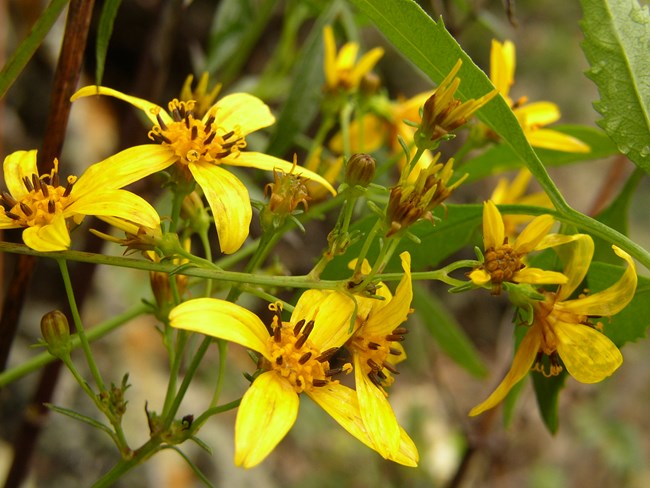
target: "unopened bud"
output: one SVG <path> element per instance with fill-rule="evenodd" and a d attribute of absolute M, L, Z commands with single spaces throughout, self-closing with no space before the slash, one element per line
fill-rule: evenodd
<path fill-rule="evenodd" d="M 371 183 L 374 177 L 376 165 L 375 159 L 368 154 L 353 154 L 347 162 L 345 173 L 345 181 L 352 187 L 359 185 L 365 188 Z"/>
<path fill-rule="evenodd" d="M 41 320 L 41 333 L 49 351 L 54 357 L 60 357 L 69 353 L 71 349 L 70 334 L 70 330 L 67 318 L 61 311 L 55 310 L 44 315 Z"/>

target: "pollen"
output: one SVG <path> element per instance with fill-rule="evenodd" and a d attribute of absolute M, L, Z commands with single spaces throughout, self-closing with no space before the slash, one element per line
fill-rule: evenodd
<path fill-rule="evenodd" d="M 498 249 L 493 248 L 486 250 L 484 268 L 491 275 L 492 283 L 498 285 L 504 282 L 512 281 L 515 273 L 524 267 L 519 255 L 509 244 L 506 243 Z"/>
<path fill-rule="evenodd" d="M 18 200 L 5 191 L 1 193 L 0 202 L 5 209 L 5 215 L 15 221 L 17 225 L 24 227 L 44 226 L 50 223 L 56 215 L 61 214 L 70 201 L 70 193 L 75 182 L 75 177 L 69 177 L 65 187 L 59 185 L 58 162 L 56 159 L 51 173 L 40 177 L 36 174 L 23 178 L 23 183 L 27 192 Z"/>
<path fill-rule="evenodd" d="M 271 358 L 269 367 L 279 375 L 288 380 L 297 393 L 328 385 L 335 381 L 331 378 L 342 371 L 330 369 L 328 360 L 337 350 L 320 351 L 308 338 L 314 327 L 314 321 L 301 320 L 294 324 L 287 322 L 282 322 L 280 315 L 282 309 L 281 304 L 277 303 L 268 307 L 276 313 L 271 324 L 272 333 L 268 341 L 268 345 Z"/>
<path fill-rule="evenodd" d="M 175 99 L 169 103 L 169 112 L 172 118 L 172 122 L 165 123 L 159 113 L 155 113 L 158 122 L 148 134 L 150 139 L 157 143 L 170 147 L 178 158 L 180 163 L 184 165 L 201 160 L 217 164 L 223 159 L 230 156 L 237 157 L 240 151 L 246 147 L 246 142 L 238 126 L 228 129 L 221 126 L 218 121 L 218 109 L 214 108 L 202 119 L 196 118 L 194 113 L 195 101 L 191 100 L 186 102 Z"/>

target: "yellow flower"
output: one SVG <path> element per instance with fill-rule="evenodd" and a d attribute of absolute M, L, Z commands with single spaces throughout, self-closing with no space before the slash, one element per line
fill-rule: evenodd
<path fill-rule="evenodd" d="M 319 405 L 350 433 L 367 446 L 384 454 L 364 424 L 356 392 L 333 379 L 333 375 L 349 369 L 349 365 L 338 370 L 330 368 L 329 359 L 351 336 L 350 321 L 355 308 L 352 300 L 341 293 L 309 290 L 301 296 L 288 322 L 282 322 L 280 304 L 269 306 L 276 313 L 269 328 L 253 313 L 233 303 L 211 298 L 194 299 L 181 304 L 172 310 L 169 317 L 172 326 L 235 342 L 261 354 L 263 372 L 257 376 L 242 399 L 235 424 L 235 465 L 251 468 L 261 462 L 283 438 L 295 422 L 299 407 L 299 394 L 304 393 Z M 415 446 L 403 430 L 399 450 L 391 453 L 389 459 L 402 464 L 413 465 Z"/>
<path fill-rule="evenodd" d="M 345 43 L 337 54 L 336 44 L 332 27 L 328 25 L 323 29 L 324 47 L 324 68 L 326 83 L 326 90 L 334 92 L 340 90 L 353 91 L 358 89 L 363 77 L 370 72 L 382 56 L 384 52 L 383 48 L 377 47 L 364 54 L 357 63 L 357 57 L 359 49 L 359 44 L 355 42 L 349 42 Z"/>
<path fill-rule="evenodd" d="M 320 174 L 332 185 L 336 184 L 342 169 L 344 160 L 342 156 L 336 158 L 330 157 L 323 157 L 322 153 L 323 147 L 318 147 L 309 157 L 305 164 L 305 168 L 316 173 Z M 307 181 L 306 184 L 310 197 L 314 200 L 322 200 L 326 195 L 326 191 L 323 186 L 312 181 Z"/>
<path fill-rule="evenodd" d="M 521 232 L 512 245 L 509 244 L 505 231 L 503 219 L 497 207 L 492 201 L 488 200 L 484 204 L 483 218 L 484 252 L 485 262 L 469 274 L 471 281 L 477 285 L 481 286 L 491 283 L 493 294 L 500 293 L 502 282 L 537 284 L 562 284 L 567 282 L 567 278 L 561 273 L 526 266 L 522 259 L 530 252 L 556 246 L 567 242 L 563 236 L 547 235 L 554 223 L 553 218 L 549 215 L 542 215 L 537 217 Z"/>
<path fill-rule="evenodd" d="M 207 72 L 204 72 L 201 76 L 196 87 L 192 90 L 193 75 L 188 75 L 181 89 L 180 98 L 181 101 L 188 102 L 193 100 L 196 102 L 195 109 L 195 115 L 198 117 L 203 117 L 210 109 L 213 105 L 216 98 L 221 90 L 222 84 L 218 82 L 209 92 L 208 89 L 209 76 Z"/>
<path fill-rule="evenodd" d="M 238 250 L 248 236 L 252 212 L 248 190 L 237 177 L 221 166 L 250 167 L 269 171 L 281 170 L 288 174 L 294 168 L 292 163 L 258 152 L 245 151 L 247 135 L 272 124 L 275 120 L 267 105 L 252 95 L 239 93 L 226 96 L 211 107 L 201 120 L 193 116 L 194 101 L 182 102 L 175 100 L 169 103 L 169 113 L 151 102 L 124 94 L 106 87 L 88 86 L 79 90 L 71 99 L 99 94 L 112 96 L 125 101 L 142 110 L 154 125 L 148 136 L 157 144 L 139 146 L 143 152 L 156 156 L 155 164 L 151 164 L 149 174 L 165 169 L 175 163 L 188 179 L 194 179 L 201 188 L 212 210 L 222 252 L 230 254 Z M 327 181 L 318 175 L 303 168 L 295 167 L 294 173 L 319 182 L 335 195 L 335 191 Z"/>
<path fill-rule="evenodd" d="M 495 205 L 510 204 L 528 205 L 549 208 L 553 208 L 551 201 L 544 192 L 538 192 L 526 195 L 525 193 L 533 174 L 526 168 L 522 168 L 518 173 L 514 179 L 510 182 L 505 178 L 500 178 L 490 198 Z M 501 217 L 503 218 L 505 236 L 510 238 L 514 236 L 519 226 L 531 220 L 531 216 L 521 215 L 506 215 Z"/>
<path fill-rule="evenodd" d="M 384 388 L 391 385 L 397 372 L 395 365 L 407 358 L 401 343 L 407 330 L 400 326 L 406 319 L 411 310 L 410 305 L 413 298 L 410 268 L 411 260 L 409 253 L 405 252 L 400 255 L 404 274 L 393 297 L 386 286 L 380 286 L 377 292 L 384 300 L 358 298 L 372 304 L 368 313 L 363 317 L 360 325 L 346 347 L 351 351 L 354 365 L 356 390 L 362 418 L 370 436 L 375 439 L 379 439 L 377 450 L 385 457 L 398 450 L 402 438 L 401 429 L 387 399 L 387 394 Z M 364 262 L 366 268 L 361 271 L 368 274 L 369 266 Z"/>
<path fill-rule="evenodd" d="M 483 402 L 472 409 L 470 415 L 475 416 L 495 406 L 503 400 L 513 386 L 521 380 L 532 367 L 546 375 L 558 375 L 562 369 L 558 359 L 561 359 L 569 374 L 581 383 L 597 383 L 611 375 L 622 363 L 622 355 L 613 342 L 598 330 L 600 324 L 591 322 L 590 317 L 611 316 L 621 311 L 633 298 L 637 283 L 637 277 L 634 263 L 630 256 L 616 246 L 612 246 L 615 253 L 629 264 L 620 279 L 614 284 L 603 291 L 569 300 L 568 298 L 582 281 L 590 265 L 594 247 L 591 237 L 584 235 L 574 242 L 575 246 L 564 269 L 568 281 L 555 292 L 544 292 L 545 300 L 533 303 L 533 320 L 516 353 L 510 370 L 495 391 Z M 542 354 L 550 357 L 550 371 L 546 372 L 540 361 Z"/>
<path fill-rule="evenodd" d="M 490 78 L 492 82 L 513 110 L 529 142 L 532 146 L 567 152 L 590 152 L 590 147 L 583 142 L 575 138 L 553 130 L 541 128 L 556 121 L 560 119 L 560 110 L 556 104 L 546 101 L 527 104 L 527 98 L 523 97 L 515 102 L 509 97 L 510 87 L 514 84 L 515 60 L 515 45 L 510 41 L 501 42 L 493 40 L 491 45 L 490 68 Z"/>
<path fill-rule="evenodd" d="M 5 158 L 3 167 L 5 182 L 9 192 L 3 192 L 1 200 L 6 210 L 0 216 L 0 229 L 24 228 L 22 236 L 25 244 L 32 249 L 43 252 L 67 250 L 71 243 L 69 229 L 80 223 L 86 215 L 94 215 L 100 218 L 117 217 L 148 228 L 157 228 L 160 224 L 160 219 L 153 207 L 140 197 L 120 188 L 141 177 L 145 167 L 149 162 L 148 156 L 137 150 L 128 151 L 125 157 L 117 155 L 90 166 L 79 178 L 70 175 L 65 186 L 61 185 L 58 170 L 58 160 L 54 159 L 54 167 L 49 175 L 39 175 L 36 160 L 37 150 L 14 152 Z"/>

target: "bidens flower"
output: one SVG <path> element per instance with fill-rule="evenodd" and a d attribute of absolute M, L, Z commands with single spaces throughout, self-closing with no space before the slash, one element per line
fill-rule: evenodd
<path fill-rule="evenodd" d="M 131 159 L 114 156 L 91 166 L 78 178 L 69 175 L 65 186 L 61 185 L 58 170 L 58 160 L 54 159 L 54 167 L 49 175 L 39 175 L 36 162 L 37 150 L 14 152 L 5 158 L 3 167 L 5 181 L 9 192 L 3 192 L 1 201 L 6 210 L 0 214 L 0 229 L 25 228 L 22 235 L 25 245 L 37 251 L 45 252 L 67 250 L 71 243 L 69 228 L 78 225 L 87 214 L 106 218 L 115 217 L 152 229 L 160 226 L 160 219 L 153 207 L 140 197 L 120 188 L 142 177 L 143 168 L 132 164 Z M 140 153 L 131 151 L 131 155 L 136 159 Z M 144 165 L 149 161 L 142 159 Z"/>
<path fill-rule="evenodd" d="M 301 295 L 288 323 L 281 319 L 281 306 L 276 303 L 269 308 L 276 313 L 269 328 L 253 313 L 235 304 L 218 299 L 204 298 L 190 300 L 179 305 L 170 312 L 170 324 L 175 327 L 205 334 L 237 343 L 262 354 L 262 373 L 257 376 L 242 399 L 235 424 L 235 465 L 251 468 L 261 462 L 284 437 L 296 420 L 299 407 L 299 394 L 304 393 L 317 403 L 351 434 L 369 447 L 382 453 L 364 424 L 355 391 L 333 379 L 334 374 L 350 369 L 349 364 L 339 369 L 330 369 L 329 358 L 351 337 L 350 323 L 354 309 L 354 302 L 342 293 L 310 290 Z M 415 446 L 403 430 L 399 450 L 391 453 L 389 459 L 408 465 L 416 465 Z"/>
<path fill-rule="evenodd" d="M 336 44 L 332 27 L 328 25 L 323 28 L 324 48 L 324 68 L 326 85 L 325 87 L 327 91 L 334 92 L 339 90 L 350 91 L 357 90 L 364 76 L 368 74 L 383 55 L 384 51 L 381 47 L 374 48 L 364 55 L 357 61 L 357 57 L 359 49 L 359 44 L 355 42 L 349 42 L 343 45 L 337 54 Z"/>
<path fill-rule="evenodd" d="M 587 234 L 574 242 L 574 249 L 564 269 L 568 281 L 555 292 L 543 292 L 545 300 L 533 303 L 533 320 L 514 357 L 511 369 L 497 388 L 486 400 L 472 409 L 470 415 L 475 416 L 495 406 L 503 400 L 513 386 L 521 380 L 532 367 L 546 375 L 558 375 L 561 371 L 560 358 L 569 374 L 582 383 L 597 383 L 611 375 L 622 363 L 622 355 L 614 343 L 598 330 L 602 325 L 591 321 L 590 317 L 612 316 L 625 308 L 632 299 L 636 290 L 637 278 L 634 263 L 629 255 L 614 245 L 613 251 L 627 263 L 627 267 L 618 281 L 607 289 L 590 295 L 582 295 L 575 299 L 567 300 L 582 281 L 590 265 L 594 248 L 593 240 Z M 541 361 L 543 355 L 549 357 L 550 371 L 546 371 Z"/>
<path fill-rule="evenodd" d="M 590 152 L 590 147 L 578 139 L 554 130 L 541 128 L 560 119 L 560 111 L 557 105 L 551 102 L 535 102 L 527 104 L 527 98 L 523 97 L 515 102 L 509 97 L 510 87 L 514 84 L 515 60 L 515 45 L 510 41 L 501 42 L 493 40 L 491 45 L 490 66 L 490 78 L 492 82 L 513 110 L 529 142 L 532 146 L 567 152 Z"/>
<path fill-rule="evenodd" d="M 106 87 L 89 86 L 83 88 L 73 95 L 72 100 L 98 94 L 112 96 L 125 101 L 142 110 L 154 125 L 148 137 L 158 144 L 138 146 L 157 155 L 156 164 L 152 165 L 149 175 L 176 163 L 178 168 L 189 180 L 193 179 L 201 188 L 212 210 L 222 252 L 230 254 L 238 250 L 248 236 L 252 212 L 248 190 L 236 176 L 222 167 L 226 165 L 261 169 L 269 171 L 278 170 L 294 173 L 319 182 L 335 195 L 335 191 L 327 181 L 318 175 L 300 167 L 294 168 L 292 163 L 258 152 L 244 151 L 247 144 L 245 138 L 248 134 L 272 124 L 275 120 L 267 105 L 252 95 L 241 93 L 228 95 L 212 106 L 202 118 L 196 118 L 193 112 L 195 101 L 182 102 L 175 99 L 169 103 L 169 113 L 151 102 L 124 94 Z"/>
<path fill-rule="evenodd" d="M 542 215 L 537 217 L 521 232 L 512 245 L 508 243 L 508 238 L 505 233 L 504 221 L 497 207 L 491 200 L 484 202 L 483 219 L 484 263 L 470 273 L 469 277 L 474 284 L 481 286 L 491 283 L 492 294 L 500 294 L 502 283 L 506 282 L 536 284 L 562 284 L 567 282 L 567 278 L 561 273 L 526 266 L 523 259 L 530 252 L 563 244 L 566 240 L 555 235 L 547 236 L 555 220 L 549 215 Z"/>
<path fill-rule="evenodd" d="M 361 323 L 346 346 L 351 351 L 355 373 L 355 384 L 363 421 L 371 437 L 378 439 L 377 450 L 385 457 L 398 450 L 401 440 L 401 429 L 387 399 L 388 394 L 385 389 L 391 385 L 397 372 L 395 365 L 407 358 L 401 343 L 408 330 L 400 326 L 411 311 L 410 305 L 413 298 L 410 268 L 411 260 L 409 253 L 405 252 L 400 255 L 404 274 L 393 297 L 386 286 L 382 286 L 376 291 L 384 300 L 364 298 L 359 299 L 371 303 L 369 312 L 361 319 Z M 369 266 L 364 262 L 363 274 L 370 272 Z"/>

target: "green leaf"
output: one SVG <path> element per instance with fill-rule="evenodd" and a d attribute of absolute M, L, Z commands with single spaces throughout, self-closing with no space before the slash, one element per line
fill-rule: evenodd
<path fill-rule="evenodd" d="M 323 59 L 323 45 L 322 32 L 325 25 L 332 23 L 334 19 L 342 10 L 343 4 L 337 0 L 332 3 L 330 7 L 320 15 L 305 42 L 301 50 L 292 75 L 293 82 L 287 99 L 279 115 L 266 152 L 273 155 L 280 156 L 284 155 L 293 142 L 295 136 L 304 132 L 316 116 L 322 96 L 321 88 L 324 82 Z"/>
<path fill-rule="evenodd" d="M 607 157 L 618 153 L 617 147 L 607 135 L 601 130 L 589 127 L 576 125 L 553 126 L 553 130 L 575 137 L 589 145 L 592 150 L 588 153 L 572 153 L 542 149 L 537 149 L 538 155 L 546 166 L 557 166 Z M 498 144 L 489 148 L 479 155 L 458 166 L 458 175 L 469 174 L 467 182 L 475 181 L 490 175 L 498 174 L 510 170 L 522 168 L 522 161 L 511 147 L 505 144 Z"/>
<path fill-rule="evenodd" d="M 413 306 L 419 319 L 423 322 L 440 347 L 448 356 L 474 376 L 483 377 L 487 376 L 487 370 L 481 360 L 477 351 L 462 329 L 440 300 L 429 292 L 420 283 L 415 283 L 413 287 Z"/>
<path fill-rule="evenodd" d="M 464 62 L 458 74 L 461 82 L 457 92 L 463 99 L 478 98 L 492 91 L 494 87 L 487 76 L 470 58 L 446 29 L 441 20 L 436 23 L 413 0 L 349 0 L 368 17 L 369 17 L 394 46 L 433 81 L 439 83 L 451 70 L 459 58 Z M 550 178 L 539 158 L 528 142 L 514 114 L 502 96 L 497 96 L 477 112 L 478 117 L 505 141 L 519 158 L 526 164 L 557 208 L 567 209 L 568 206 Z"/>
<path fill-rule="evenodd" d="M 101 85 L 103 76 L 107 52 L 110 39 L 112 34 L 114 22 L 122 0 L 106 0 L 102 8 L 99 21 L 96 44 L 96 64 L 95 85 Z"/>
<path fill-rule="evenodd" d="M 93 427 L 103 431 L 113 438 L 115 434 L 113 432 L 108 426 L 94 419 L 75 411 L 48 403 L 44 405 L 51 410 L 87 424 Z"/>
<path fill-rule="evenodd" d="M 608 207 L 599 213 L 597 220 L 626 235 L 628 234 L 628 212 L 630 201 L 644 173 L 638 168 L 630 177 L 617 197 L 611 203 Z M 612 251 L 610 243 L 601 238 L 594 237 L 595 249 L 593 259 L 595 261 L 620 264 L 620 259 Z"/>
<path fill-rule="evenodd" d="M 68 2 L 68 0 L 53 0 L 35 23 L 26 39 L 24 39 L 4 66 L 0 72 L 0 99 L 2 98 L 22 71 L 42 42 L 44 38 L 51 28 Z"/>
<path fill-rule="evenodd" d="M 531 373 L 538 406 L 543 421 L 547 428 L 552 434 L 556 433 L 559 426 L 559 421 L 558 406 L 559 394 L 564 385 L 568 374 L 564 371 L 558 375 L 551 377 L 546 377 L 540 373 L 536 372 Z"/>
<path fill-rule="evenodd" d="M 650 81 L 648 77 L 650 70 L 650 17 L 647 5 L 642 8 L 636 0 L 581 0 L 584 16 L 581 25 L 585 38 L 582 46 L 591 67 L 585 74 L 598 86 L 601 100 L 593 105 L 603 117 L 598 123 L 618 145 L 619 150 L 625 154 L 637 165 L 650 173 Z"/>

